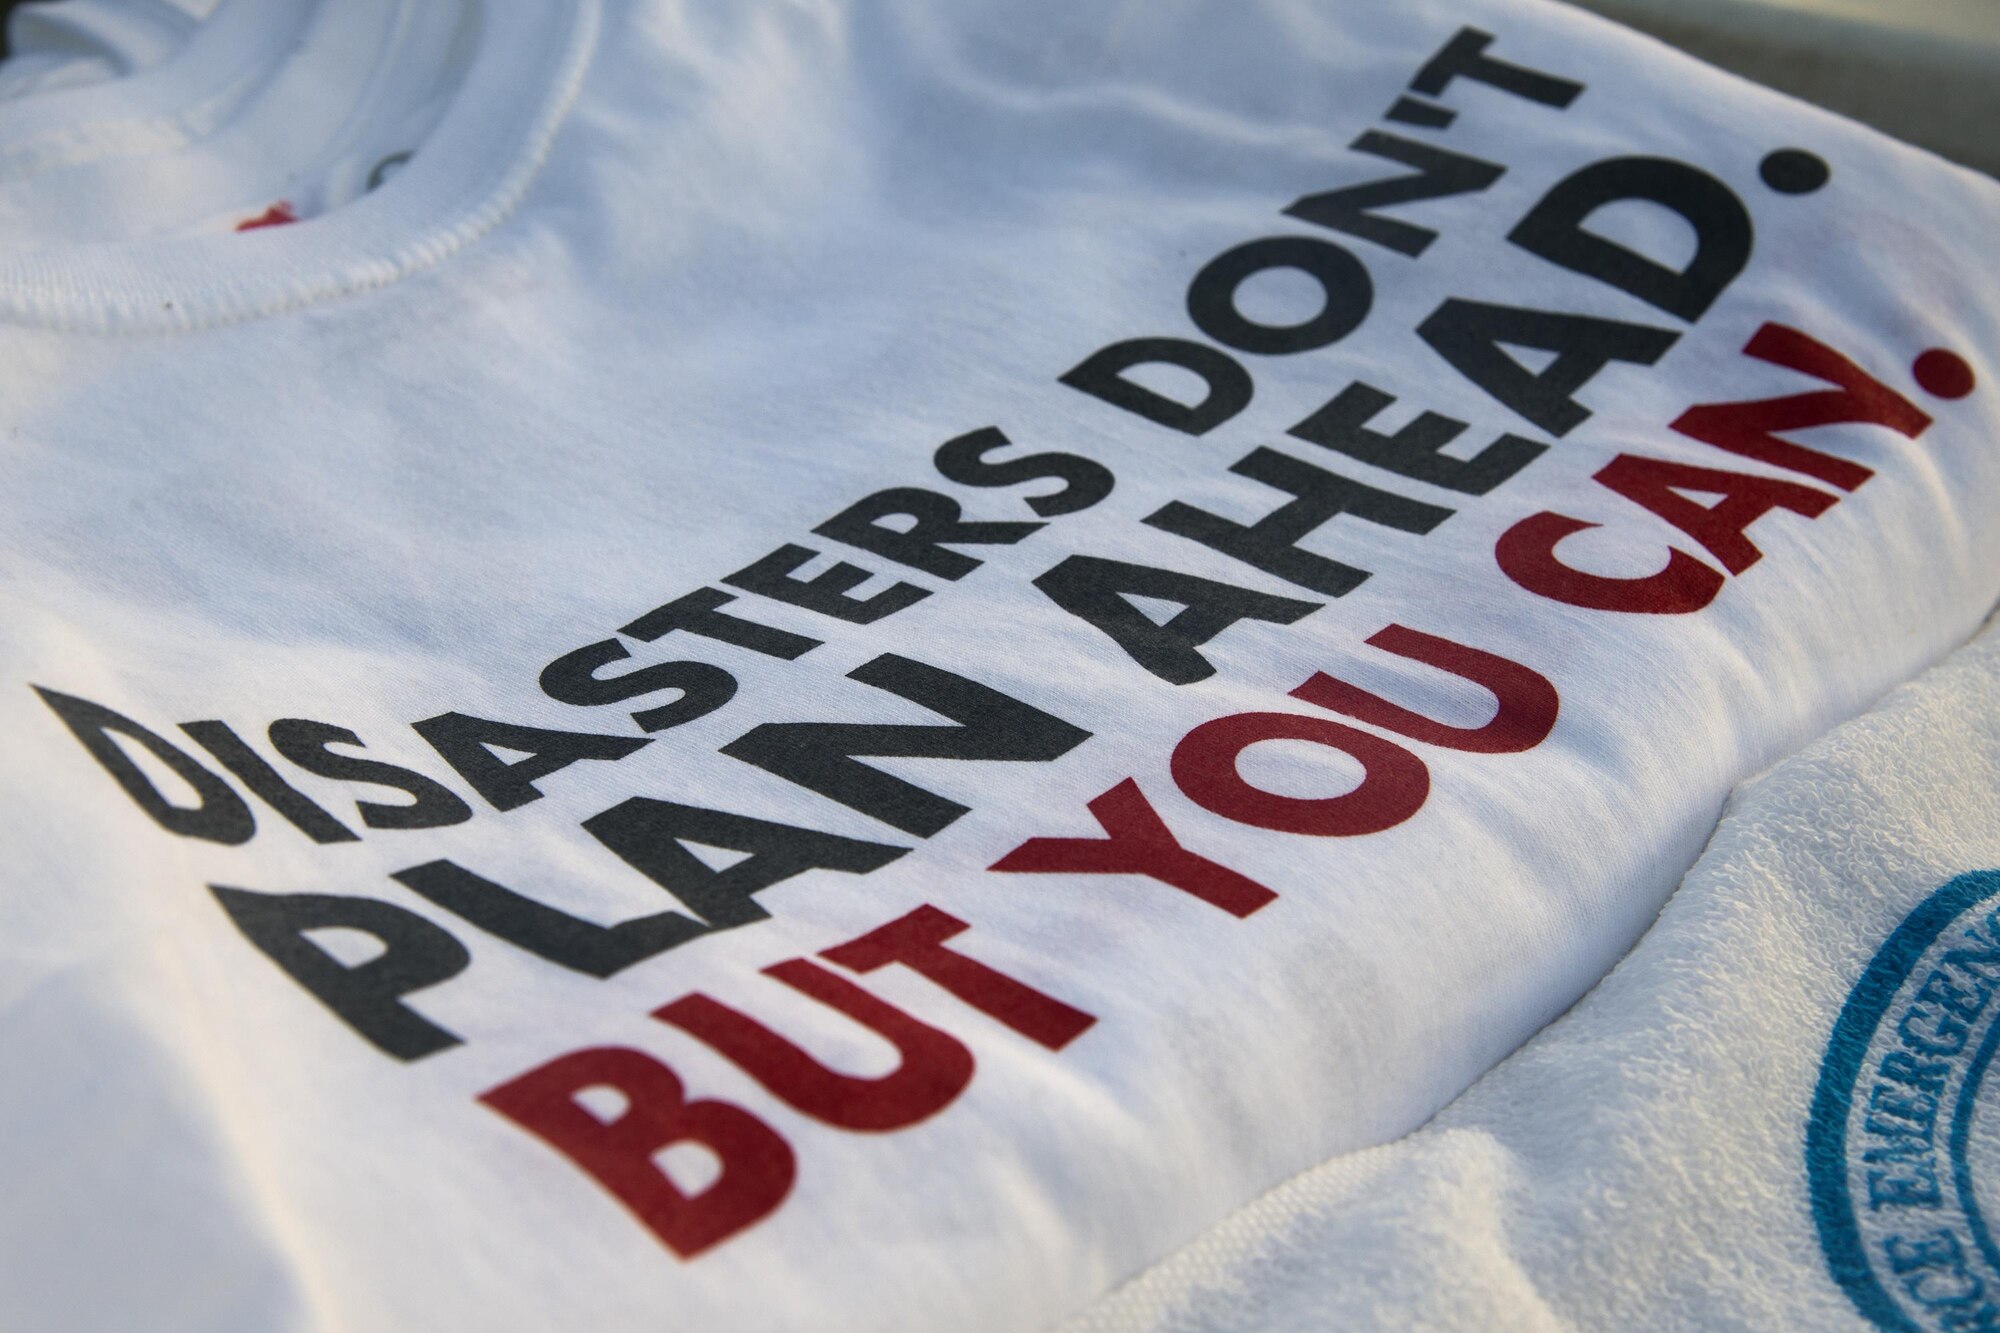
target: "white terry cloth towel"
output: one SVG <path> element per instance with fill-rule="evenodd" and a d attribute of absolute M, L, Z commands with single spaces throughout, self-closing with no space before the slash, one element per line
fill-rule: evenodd
<path fill-rule="evenodd" d="M 1277 1188 L 1068 1324 L 1065 1333 L 1188 1333 L 1251 1329 L 1840 1329 L 1982 1329 L 2000 1326 L 2000 1281 L 1986 1224 L 2000 1188 L 2000 1091 L 1981 1084 L 2000 1023 L 2000 627 L 1992 627 L 1946 662 L 1738 791 L 1708 849 L 1638 946 L 1593 992 L 1419 1131 L 1388 1145 L 1340 1157 Z"/>

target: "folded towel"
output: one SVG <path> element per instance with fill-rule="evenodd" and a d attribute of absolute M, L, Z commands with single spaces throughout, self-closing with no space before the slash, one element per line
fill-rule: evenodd
<path fill-rule="evenodd" d="M 2000 1190 L 2000 1090 L 1981 1090 L 2000 956 L 1992 922 L 2000 891 L 2000 626 L 1918 680 L 1739 791 L 1704 856 L 1631 954 L 1573 1009 L 1413 1135 L 1338 1158 L 1279 1187 L 1072 1322 L 1067 1333 L 1266 1328 L 1838 1328 L 1865 1325 L 1858 1310 L 1886 1329 L 1995 1328 L 2000 1285 L 1978 1204 Z"/>

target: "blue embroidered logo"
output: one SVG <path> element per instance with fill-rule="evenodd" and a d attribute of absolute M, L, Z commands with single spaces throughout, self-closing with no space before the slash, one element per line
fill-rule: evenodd
<path fill-rule="evenodd" d="M 1828 1043 L 1807 1129 L 1806 1154 L 1813 1213 L 1828 1266 L 1857 1308 L 1880 1328 L 1908 1333 L 2000 1329 L 2000 1256 L 1985 1220 L 1987 1204 L 2000 1213 L 2000 1098 L 1981 1099 L 1982 1084 L 2000 1037 L 2000 902 L 2000 870 L 1960 875 L 1931 894 L 1888 938 L 1846 1000 Z"/>

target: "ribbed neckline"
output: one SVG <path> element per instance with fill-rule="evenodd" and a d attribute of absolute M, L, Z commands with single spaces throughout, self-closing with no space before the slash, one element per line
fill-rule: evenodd
<path fill-rule="evenodd" d="M 0 260 L 0 321 L 91 333 L 163 333 L 255 318 L 386 283 L 443 258 L 497 224 L 523 195 L 580 86 L 596 38 L 597 0 L 472 0 L 474 29 L 472 58 L 451 103 L 412 159 L 380 188 L 316 218 L 242 233 L 198 234 L 45 248 Z M 38 97 L 26 118 L 10 115 L 0 146 L 73 144 L 121 125 L 155 125 L 159 151 L 171 151 L 191 109 L 229 98 L 289 49 L 301 24 L 289 6 L 267 6 L 260 17 L 240 3 L 225 6 L 165 62 L 130 79 Z M 179 143 L 203 132 L 197 123 Z"/>

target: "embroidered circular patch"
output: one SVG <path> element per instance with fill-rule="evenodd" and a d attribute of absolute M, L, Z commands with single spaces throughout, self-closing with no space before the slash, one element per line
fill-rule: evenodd
<path fill-rule="evenodd" d="M 1828 1265 L 1859 1311 L 1882 1329 L 1911 1331 L 2000 1329 L 2000 1255 L 1986 1221 L 2000 1214 L 2000 1081 L 1991 1097 L 1982 1094 L 1988 1067 L 2000 1041 L 2000 902 L 2000 870 L 1959 875 L 1933 893 L 1889 936 L 1851 992 L 1829 1038 L 1807 1128 L 1806 1155 L 1813 1212 Z"/>

